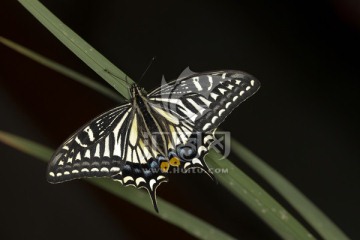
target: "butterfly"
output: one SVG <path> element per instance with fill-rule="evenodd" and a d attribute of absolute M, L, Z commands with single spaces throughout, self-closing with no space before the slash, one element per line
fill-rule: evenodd
<path fill-rule="evenodd" d="M 129 101 L 104 113 L 87 123 L 66 140 L 54 153 L 48 166 L 47 179 L 50 183 L 58 183 L 75 179 L 91 177 L 108 177 L 126 186 L 131 185 L 137 188 L 145 188 L 148 192 L 152 201 L 155 211 L 159 212 L 156 200 L 156 189 L 161 183 L 166 182 L 172 169 L 180 169 L 186 171 L 195 168 L 200 168 L 211 177 L 212 175 L 204 160 L 214 140 L 214 132 L 219 125 L 238 105 L 256 92 L 260 86 L 260 82 L 247 73 L 233 70 L 223 70 L 191 74 L 165 84 L 148 94 L 134 83 L 129 89 L 131 97 Z"/>

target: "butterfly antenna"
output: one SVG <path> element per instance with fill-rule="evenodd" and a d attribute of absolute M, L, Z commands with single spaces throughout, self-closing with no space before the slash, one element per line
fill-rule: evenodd
<path fill-rule="evenodd" d="M 138 82 L 139 83 L 144 77 L 150 67 L 154 61 L 156 57 L 154 56 L 150 61 L 147 67 L 141 76 Z"/>
<path fill-rule="evenodd" d="M 107 69 L 104 69 L 105 72 L 114 77 L 124 82 L 128 85 L 130 85 L 127 80 L 128 77 L 125 73 L 125 79 L 121 78 L 118 76 L 114 74 Z"/>

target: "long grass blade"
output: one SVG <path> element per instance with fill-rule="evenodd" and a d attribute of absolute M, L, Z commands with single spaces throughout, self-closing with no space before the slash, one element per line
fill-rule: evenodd
<path fill-rule="evenodd" d="M 108 179 L 97 179 L 87 179 L 87 181 L 99 187 L 104 190 L 109 192 L 154 215 L 184 230 L 190 234 L 200 239 L 211 239 L 215 240 L 222 239 L 234 239 L 233 237 L 226 233 L 191 214 L 164 200 L 159 197 L 157 198 L 158 204 L 161 209 L 159 214 L 155 212 L 151 203 L 150 203 L 148 194 L 144 191 L 139 190 L 131 187 L 122 187 L 120 184 Z M 53 150 L 38 143 L 0 130 L 0 141 L 20 151 L 30 155 L 43 161 L 48 162 L 53 152 Z"/>
<path fill-rule="evenodd" d="M 120 102 L 124 101 L 123 96 L 108 88 L 81 74 L 61 64 L 43 56 L 29 49 L 10 40 L 6 38 L 0 36 L 0 42 L 6 46 L 31 59 L 41 64 L 74 80 L 85 85 L 86 86 L 97 91 L 102 94 L 110 98 L 115 101 Z"/>
<path fill-rule="evenodd" d="M 282 195 L 315 230 L 319 235 L 328 240 L 345 240 L 349 239 L 332 221 L 291 183 L 280 174 L 258 157 L 234 139 L 231 140 L 232 147 L 232 151 L 252 168 L 270 184 L 275 189 Z"/>
<path fill-rule="evenodd" d="M 223 185 L 226 188 L 239 199 L 243 202 L 268 225 L 284 239 L 314 239 L 314 237 L 288 212 L 273 198 L 256 183 L 227 159 L 217 160 L 222 157 L 214 151 L 210 151 L 206 158 L 209 167 L 215 169 L 221 169 L 227 171 L 227 174 L 217 174 L 216 177 Z"/>

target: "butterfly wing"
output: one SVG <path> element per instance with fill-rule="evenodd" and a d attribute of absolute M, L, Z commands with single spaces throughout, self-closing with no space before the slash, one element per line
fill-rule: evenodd
<path fill-rule="evenodd" d="M 187 77 L 176 80 L 163 85 L 149 94 L 149 100 L 161 107 L 166 114 L 170 114 L 175 118 L 177 118 L 179 123 L 185 123 L 190 126 L 192 132 L 189 136 L 199 137 L 196 149 L 197 153 L 192 160 L 187 162 L 184 166 L 185 169 L 196 167 L 201 168 L 208 172 L 208 169 L 203 159 L 207 152 L 214 138 L 213 134 L 215 130 L 237 106 L 255 93 L 260 87 L 260 82 L 249 74 L 238 71 L 228 70 L 230 71 L 218 71 L 193 74 Z"/>
<path fill-rule="evenodd" d="M 229 70 L 227 71 L 219 71 L 199 73 L 170 82 L 160 87 L 149 94 L 149 99 L 157 103 L 161 104 L 166 111 L 174 113 L 183 120 L 190 120 L 194 125 L 196 131 L 211 131 L 220 125 L 225 119 L 237 106 L 255 93 L 260 87 L 260 82 L 252 76 L 246 73 L 239 71 Z"/>
<path fill-rule="evenodd" d="M 154 159 L 153 149 L 149 146 L 145 146 L 145 141 L 139 133 L 142 131 L 134 110 L 129 103 L 115 108 L 97 117 L 81 128 L 58 148 L 52 157 L 48 167 L 47 176 L 47 180 L 51 183 L 58 183 L 74 179 L 90 177 L 110 177 L 126 186 L 133 185 L 138 188 L 146 188 L 148 191 L 153 201 L 155 209 L 157 210 L 155 192 L 158 185 L 162 182 L 167 181 L 166 176 L 159 171 L 159 167 Z"/>

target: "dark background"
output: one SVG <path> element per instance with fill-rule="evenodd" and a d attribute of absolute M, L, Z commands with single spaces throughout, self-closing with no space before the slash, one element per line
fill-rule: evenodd
<path fill-rule="evenodd" d="M 358 228 L 360 194 L 359 187 L 359 79 L 360 8 L 359 1 L 344 0 L 330 1 L 253 1 L 84 1 L 41 1 L 71 28 L 134 80 L 138 80 L 152 57 L 158 57 L 140 85 L 149 90 L 158 87 L 163 73 L 168 80 L 176 78 L 188 65 L 194 72 L 221 69 L 237 69 L 251 73 L 261 81 L 262 87 L 258 93 L 229 116 L 222 127 L 291 181 L 353 239 L 360 239 Z M 45 180 L 46 164 L 1 144 L 0 143 L 1 209 L 0 239 L 7 239 L 92 239 L 189 238 L 193 238 L 183 231 L 129 204 L 82 181 L 75 181 L 64 184 L 50 185 Z M 32 139 L 54 148 L 85 122 L 116 105 L 113 101 L 0 45 L 1 54 L 0 75 L 0 104 L 1 110 L 0 129 Z M 216 185 L 206 176 L 179 175 L 172 178 L 170 183 L 162 185 L 158 191 L 159 195 L 240 239 L 279 239 L 276 235 L 256 216 L 220 185 Z M 4 0 L 0 2 L 1 35 L 36 51 L 92 78 L 105 85 L 103 81 L 56 39 L 16 1 Z M 264 181 L 233 155 L 230 159 L 288 207 Z"/>

